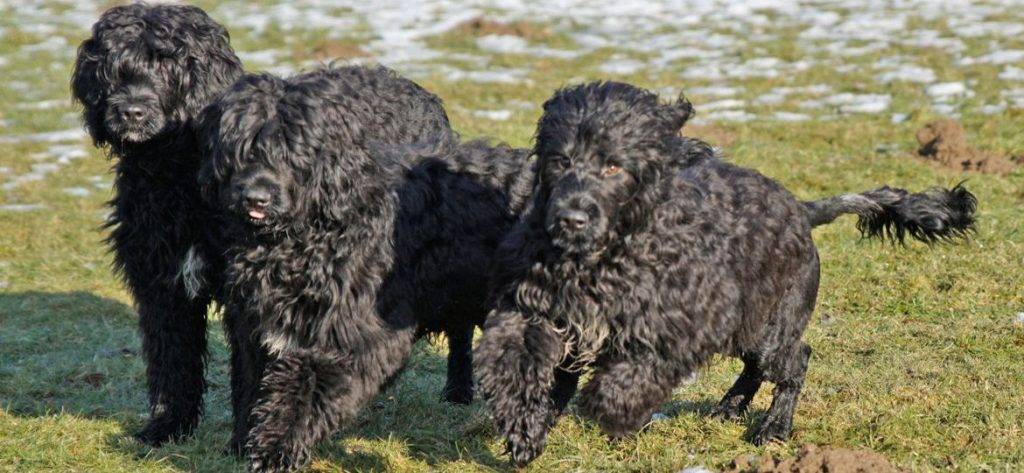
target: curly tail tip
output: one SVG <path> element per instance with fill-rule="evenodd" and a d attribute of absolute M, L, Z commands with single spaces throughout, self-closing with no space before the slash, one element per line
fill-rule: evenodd
<path fill-rule="evenodd" d="M 905 190 L 885 187 L 861 194 L 880 206 L 881 211 L 860 213 L 857 228 L 865 238 L 877 238 L 903 244 L 907 236 L 928 244 L 965 239 L 975 231 L 975 213 L 977 206 L 977 198 L 960 183 L 951 189 L 935 188 L 919 193 L 911 193 Z"/>

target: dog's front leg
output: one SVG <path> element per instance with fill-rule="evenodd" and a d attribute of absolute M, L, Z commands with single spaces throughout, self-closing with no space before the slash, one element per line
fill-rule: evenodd
<path fill-rule="evenodd" d="M 540 454 L 544 447 L 547 434 L 556 417 L 552 394 L 556 368 L 562 357 L 564 345 L 555 328 L 549 321 L 539 318 L 529 318 L 516 311 L 497 311 L 490 316 L 485 325 L 483 337 L 475 355 L 475 370 L 481 390 L 489 405 L 500 433 L 506 438 L 508 450 L 515 466 L 524 466 Z"/>
<path fill-rule="evenodd" d="M 202 399 L 205 388 L 204 374 L 206 350 L 206 312 L 209 299 L 189 299 L 180 287 L 156 287 L 136 289 L 136 301 L 138 309 L 142 350 L 145 360 L 151 417 L 148 423 L 135 437 L 140 441 L 151 446 L 158 446 L 170 440 L 189 435 L 198 424 L 202 409 Z"/>
<path fill-rule="evenodd" d="M 231 348 L 231 364 L 230 368 L 232 411 L 234 422 L 232 436 L 225 450 L 228 454 L 241 455 L 244 451 L 251 425 L 251 415 L 254 404 L 257 400 L 260 385 L 268 359 L 267 352 L 258 339 L 258 329 L 252 317 L 237 304 L 228 304 L 225 309 L 224 322 L 226 336 Z"/>
<path fill-rule="evenodd" d="M 595 370 L 591 379 L 581 390 L 579 405 L 583 415 L 596 421 L 610 437 L 617 439 L 637 431 L 647 423 L 655 411 L 671 394 L 674 388 L 689 371 L 682 368 L 685 364 L 677 360 L 668 359 L 655 353 L 643 352 L 604 360 Z"/>
<path fill-rule="evenodd" d="M 346 423 L 401 370 L 410 355 L 414 340 L 414 325 L 409 328 L 365 337 L 358 346 L 344 351 L 335 349 L 306 349 L 290 350 L 281 354 L 267 366 L 260 389 L 260 399 L 252 414 L 253 426 L 249 435 L 248 446 L 251 472 L 264 472 L 292 471 L 308 464 L 315 444 Z"/>

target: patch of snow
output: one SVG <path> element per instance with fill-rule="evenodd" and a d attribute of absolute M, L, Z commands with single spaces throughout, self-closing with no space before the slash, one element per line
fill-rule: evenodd
<path fill-rule="evenodd" d="M 800 122 L 805 121 L 810 119 L 809 115 L 799 113 L 785 112 L 780 111 L 773 114 L 773 119 L 784 122 Z"/>
<path fill-rule="evenodd" d="M 633 59 L 623 58 L 614 58 L 601 64 L 598 69 L 602 72 L 608 74 L 629 75 L 645 67 L 645 63 Z"/>
<path fill-rule="evenodd" d="M 15 108 L 21 110 L 47 110 L 56 108 L 67 107 L 72 105 L 70 101 L 66 99 L 55 99 L 53 100 L 47 100 L 35 102 L 26 102 L 15 105 Z"/>
<path fill-rule="evenodd" d="M 51 36 L 39 43 L 22 46 L 20 52 L 32 54 L 42 52 L 48 52 L 55 53 L 59 52 L 68 55 L 73 55 L 75 50 L 69 45 L 67 40 L 62 36 Z"/>
<path fill-rule="evenodd" d="M 926 93 L 933 98 L 937 100 L 963 96 L 967 95 L 968 90 L 966 86 L 963 82 L 945 82 L 931 85 L 926 88 Z"/>
<path fill-rule="evenodd" d="M 881 83 L 888 83 L 898 81 L 920 83 L 931 83 L 936 81 L 936 76 L 933 70 L 928 68 L 914 65 L 902 65 L 897 69 L 885 72 L 877 76 L 876 80 Z"/>
<path fill-rule="evenodd" d="M 511 118 L 513 112 L 509 110 L 478 110 L 472 112 L 474 116 L 488 119 L 494 121 L 505 121 Z"/>
<path fill-rule="evenodd" d="M 707 86 L 705 87 L 698 87 L 690 88 L 686 90 L 687 95 L 709 96 L 724 97 L 731 97 L 741 92 L 740 88 L 728 86 Z M 674 96 L 674 92 L 669 94 Z"/>
<path fill-rule="evenodd" d="M 908 119 L 909 115 L 905 113 L 894 113 L 891 117 L 891 123 L 896 124 L 902 123 L 906 121 Z"/>
<path fill-rule="evenodd" d="M 741 110 L 720 110 L 703 115 L 704 120 L 709 121 L 740 122 L 746 122 L 755 119 L 756 116 L 745 111 Z"/>
<path fill-rule="evenodd" d="M 999 114 L 1005 111 L 1007 107 L 1006 102 L 996 104 L 987 104 L 981 107 L 980 112 L 986 115 L 992 115 Z"/>
<path fill-rule="evenodd" d="M 453 81 L 466 80 L 471 82 L 488 83 L 522 83 L 526 78 L 526 71 L 519 69 L 501 69 L 495 68 L 489 70 L 465 71 L 457 69 L 453 69 L 446 71 L 446 79 Z"/>
<path fill-rule="evenodd" d="M 61 190 L 66 194 L 75 197 L 87 197 L 92 193 L 89 189 L 82 187 L 71 187 L 69 188 L 65 188 Z"/>
<path fill-rule="evenodd" d="M 712 471 L 707 469 L 702 466 L 690 466 L 692 467 L 687 467 L 677 473 L 712 473 Z"/>
<path fill-rule="evenodd" d="M 81 140 L 87 137 L 85 132 L 81 127 L 71 129 L 58 131 L 34 133 L 21 135 L 12 135 L 0 136 L 0 144 L 6 144 L 26 142 L 34 142 L 49 143 Z"/>
<path fill-rule="evenodd" d="M 1000 72 L 999 77 L 1000 79 L 1010 81 L 1024 81 L 1024 68 L 1019 68 L 1012 66 L 1007 66 Z"/>
<path fill-rule="evenodd" d="M 47 206 L 43 204 L 38 203 L 34 204 L 4 204 L 0 205 L 0 211 L 13 212 L 30 212 L 34 211 L 43 210 L 47 208 Z"/>
<path fill-rule="evenodd" d="M 726 109 L 732 109 L 741 108 L 746 105 L 745 101 L 734 99 L 726 99 L 707 103 L 706 103 L 699 106 L 699 110 L 710 111 Z"/>
<path fill-rule="evenodd" d="M 757 97 L 753 101 L 753 103 L 759 105 L 775 105 L 783 103 L 787 99 L 786 95 L 776 92 L 771 92 L 769 93 L 763 94 Z"/>
<path fill-rule="evenodd" d="M 863 94 L 841 93 L 818 100 L 810 100 L 801 102 L 799 107 L 811 109 L 821 108 L 827 105 L 835 107 L 842 113 L 879 113 L 886 110 L 890 106 L 891 100 L 891 96 L 887 94 Z"/>
<path fill-rule="evenodd" d="M 1024 61 L 1024 50 L 1000 50 L 975 58 L 963 58 L 957 63 L 961 65 L 970 65 L 978 63 L 1002 65 Z"/>
<path fill-rule="evenodd" d="M 253 51 L 236 51 L 236 55 L 244 62 L 251 62 L 265 64 L 273 64 L 277 62 L 278 58 L 288 55 L 285 51 L 269 49 L 265 50 Z"/>

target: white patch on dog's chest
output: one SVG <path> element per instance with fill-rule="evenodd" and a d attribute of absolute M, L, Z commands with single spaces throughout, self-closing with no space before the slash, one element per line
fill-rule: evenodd
<path fill-rule="evenodd" d="M 206 263 L 197 250 L 195 244 L 188 249 L 182 262 L 178 276 L 178 279 L 183 283 L 187 296 L 191 299 L 196 299 L 206 282 L 204 274 Z"/>

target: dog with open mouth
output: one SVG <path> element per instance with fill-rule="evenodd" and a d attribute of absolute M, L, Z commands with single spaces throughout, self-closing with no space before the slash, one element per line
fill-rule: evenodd
<path fill-rule="evenodd" d="M 315 443 L 348 424 L 365 404 L 399 374 L 419 337 L 444 332 L 450 345 L 445 399 L 466 404 L 472 399 L 471 337 L 487 313 L 488 273 L 498 240 L 511 227 L 529 191 L 531 165 L 525 151 L 473 142 L 458 144 L 438 98 L 385 68 L 353 66 L 324 69 L 284 79 L 267 74 L 245 76 L 203 114 L 201 135 L 210 159 L 201 176 L 209 199 L 218 203 L 231 223 L 226 316 L 231 337 L 247 337 L 247 375 L 233 388 L 252 412 L 246 443 L 251 471 L 288 471 L 308 464 Z M 236 428 L 236 439 L 247 433 Z"/>
<path fill-rule="evenodd" d="M 776 384 L 772 404 L 752 439 L 759 444 L 788 437 L 811 350 L 801 339 L 817 298 L 819 262 L 810 229 L 848 213 L 858 214 L 864 235 L 902 240 L 906 235 L 926 242 L 962 237 L 973 229 L 975 197 L 961 187 L 914 193 L 888 187 L 801 203 L 776 182 L 758 173 L 721 161 L 710 146 L 678 133 L 693 111 L 685 99 L 663 105 L 652 92 L 623 83 L 597 82 L 560 90 L 544 104 L 533 149 L 539 160 L 532 202 L 500 246 L 494 276 L 495 303 L 474 356 L 479 385 L 516 466 L 524 466 L 542 452 L 548 432 L 575 393 L 582 372 L 591 376 L 579 394 L 579 411 L 615 439 L 639 430 L 680 382 L 717 354 L 739 357 L 746 366 L 713 414 L 728 419 L 742 414 L 765 379 Z"/>

